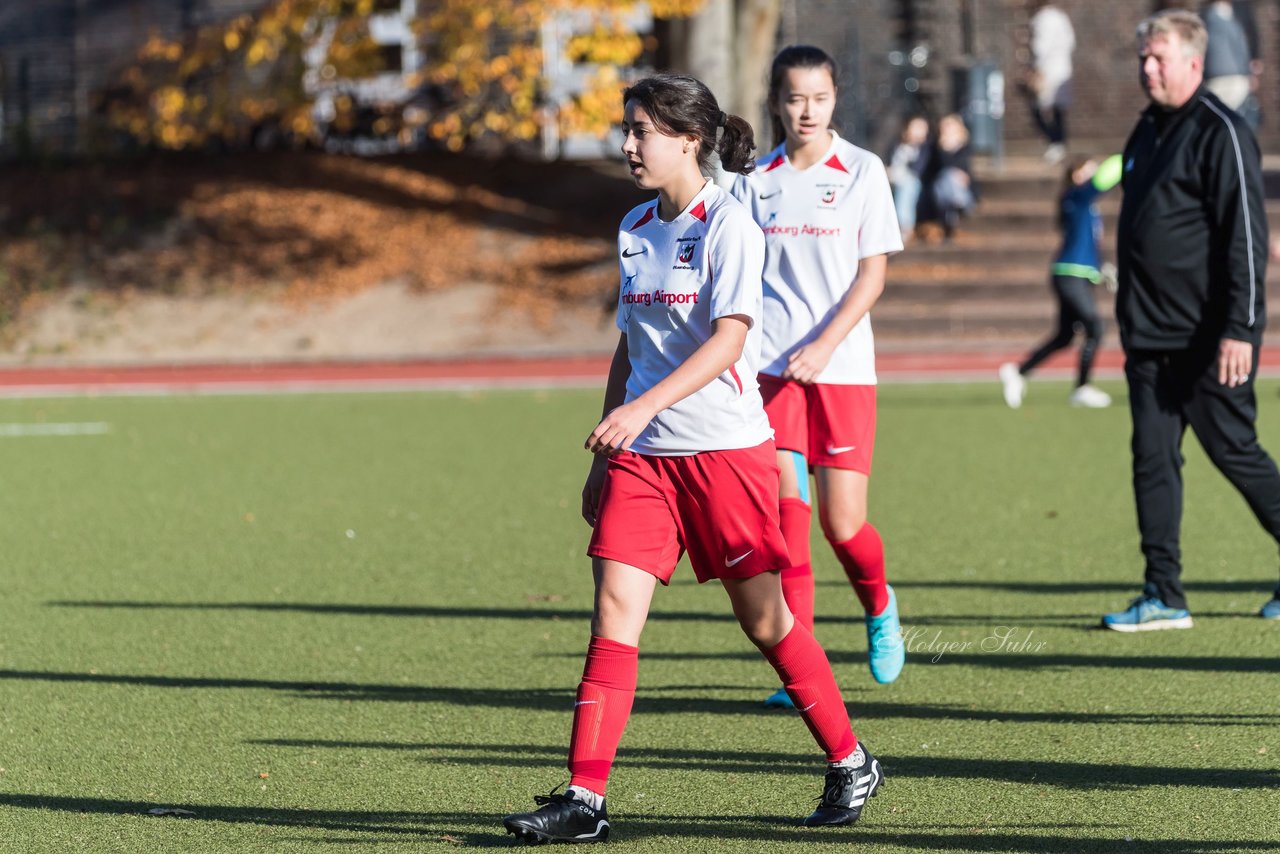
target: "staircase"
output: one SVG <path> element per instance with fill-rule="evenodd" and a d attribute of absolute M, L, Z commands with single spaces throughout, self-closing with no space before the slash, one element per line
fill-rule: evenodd
<path fill-rule="evenodd" d="M 1062 167 L 1045 165 L 1037 155 L 1007 156 L 999 171 L 989 162 L 977 161 L 976 170 L 982 199 L 972 216 L 964 222 L 951 243 L 914 243 L 890 261 L 886 290 L 872 312 L 878 352 L 1018 351 L 1032 347 L 1050 333 L 1056 321 L 1056 303 L 1049 286 L 1049 265 L 1060 241 L 1055 219 Z M 1121 199 L 1119 187 L 1098 201 L 1104 220 L 1103 259 L 1114 260 L 1116 223 Z M 1101 287 L 1096 292 L 1100 312 L 1107 324 L 1103 348 L 1119 347 L 1114 324 L 1114 297 Z M 1267 279 L 1269 302 L 1280 296 L 1280 264 L 1270 264 Z M 1268 221 L 1280 224 L 1280 199 L 1268 199 Z M 1267 157 L 1265 167 L 1279 168 Z"/>

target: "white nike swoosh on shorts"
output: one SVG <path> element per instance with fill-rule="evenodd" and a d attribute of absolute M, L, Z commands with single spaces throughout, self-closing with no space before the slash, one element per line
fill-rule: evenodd
<path fill-rule="evenodd" d="M 725 559 L 725 567 L 728 568 L 734 567 L 744 559 L 754 552 L 754 548 L 735 559 L 731 560 L 727 557 Z"/>
<path fill-rule="evenodd" d="M 855 450 L 857 446 L 853 446 L 835 447 L 828 444 L 826 450 L 829 455 L 836 455 L 850 451 Z"/>

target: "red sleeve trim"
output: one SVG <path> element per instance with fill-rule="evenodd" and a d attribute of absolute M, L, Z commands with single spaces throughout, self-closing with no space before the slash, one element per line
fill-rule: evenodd
<path fill-rule="evenodd" d="M 630 231 L 634 231 L 645 225 L 654 218 L 656 210 L 656 206 L 647 209 L 640 219 L 628 230 Z"/>

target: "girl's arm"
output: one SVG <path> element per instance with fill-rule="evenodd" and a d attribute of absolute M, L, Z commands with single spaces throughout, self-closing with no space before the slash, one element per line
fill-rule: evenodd
<path fill-rule="evenodd" d="M 633 401 L 617 406 L 606 414 L 584 443 L 585 447 L 603 458 L 628 449 L 636 438 L 657 414 L 704 387 L 727 370 L 741 358 L 751 320 L 746 315 L 726 315 L 713 320 L 713 334 L 687 359 L 669 375 Z"/>
<path fill-rule="evenodd" d="M 845 293 L 838 308 L 816 339 L 793 352 L 782 377 L 805 384 L 812 384 L 827 366 L 835 349 L 870 310 L 884 291 L 888 255 L 881 254 L 860 259 L 857 280 Z"/>

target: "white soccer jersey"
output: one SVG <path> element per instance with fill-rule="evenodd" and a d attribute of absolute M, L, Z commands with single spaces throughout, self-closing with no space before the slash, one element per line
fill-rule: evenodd
<path fill-rule="evenodd" d="M 762 360 L 764 373 L 781 377 L 791 355 L 797 348 L 815 340 L 857 277 L 861 258 L 902 251 L 903 245 L 885 167 L 879 158 L 833 134 L 830 150 L 812 167 L 799 171 L 791 165 L 781 145 L 757 162 L 757 170 L 736 180 L 731 193 L 748 207 L 765 234 L 767 248 L 765 270 Z M 875 385 L 874 343 L 869 312 L 837 347 L 817 383 Z"/>
<path fill-rule="evenodd" d="M 664 456 L 753 447 L 772 437 L 756 379 L 760 361 L 764 241 L 759 228 L 740 204 L 709 180 L 687 208 L 670 223 L 659 219 L 657 199 L 634 208 L 622 221 L 618 240 L 621 282 L 616 324 L 626 334 L 631 368 L 626 401 L 634 400 L 669 375 L 711 337 L 713 319 L 742 314 L 752 322 L 740 360 L 706 386 L 658 414 L 630 448 L 639 453 Z"/>

